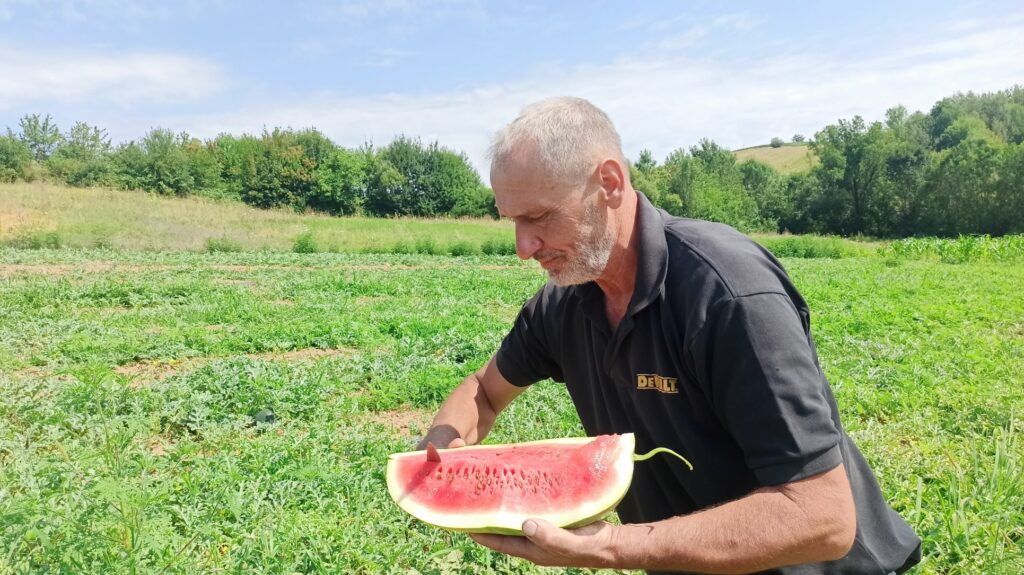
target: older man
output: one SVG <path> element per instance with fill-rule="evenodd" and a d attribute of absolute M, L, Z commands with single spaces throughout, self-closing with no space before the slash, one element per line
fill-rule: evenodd
<path fill-rule="evenodd" d="M 455 388 L 440 410 L 423 442 L 453 448 L 482 441 L 503 409 L 529 385 L 549 377 L 565 383 L 588 435 L 634 432 L 639 452 L 663 445 L 687 456 L 697 469 L 692 473 L 671 457 L 638 464 L 631 488 L 617 509 L 623 526 L 602 522 L 568 531 L 537 519 L 524 522 L 525 537 L 473 535 L 483 545 L 545 565 L 625 568 L 675 572 L 882 575 L 906 570 L 919 560 L 920 539 L 884 500 L 870 468 L 841 426 L 835 400 L 819 366 L 810 332 L 808 308 L 778 261 L 755 243 L 725 225 L 670 217 L 632 189 L 618 134 L 606 115 L 584 99 L 560 98 L 535 103 L 496 136 L 492 149 L 491 180 L 500 214 L 514 221 L 518 257 L 537 259 L 551 279 L 524 307 L 494 357 Z"/>

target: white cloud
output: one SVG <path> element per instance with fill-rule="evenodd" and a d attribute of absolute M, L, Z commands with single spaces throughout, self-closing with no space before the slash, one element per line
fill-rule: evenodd
<path fill-rule="evenodd" d="M 655 59 L 644 49 L 642 57 L 624 57 L 606 65 L 546 70 L 527 78 L 498 85 L 432 94 L 361 97 L 326 94 L 285 104 L 272 102 L 226 113 L 168 119 L 166 125 L 180 126 L 199 136 L 211 136 L 221 132 L 258 132 L 265 126 L 316 126 L 342 145 L 356 146 L 370 139 L 380 145 L 403 133 L 465 151 L 487 179 L 484 153 L 491 133 L 513 118 L 524 105 L 544 97 L 563 94 L 585 96 L 609 112 L 623 137 L 625 151 L 631 158 L 647 147 L 658 159 L 705 136 L 731 148 L 763 144 L 775 136 L 786 138 L 798 132 L 809 136 L 825 125 L 858 113 L 870 120 L 881 119 L 886 109 L 901 103 L 912 110 L 927 110 L 936 100 L 959 91 L 989 91 L 1010 87 L 1024 76 L 1024 21 L 1007 17 L 1002 24 L 948 31 L 948 35 L 923 44 L 914 41 L 882 51 L 882 55 L 864 56 L 818 52 L 770 54 L 728 61 L 679 57 Z"/>
<path fill-rule="evenodd" d="M 224 85 L 224 75 L 219 67 L 208 62 L 181 55 L 153 53 L 126 53 L 41 52 L 18 50 L 0 46 L 0 110 L 9 110 L 29 106 L 39 106 L 54 102 L 62 103 L 103 102 L 124 106 L 136 102 L 163 102 L 200 99 L 218 92 Z"/>

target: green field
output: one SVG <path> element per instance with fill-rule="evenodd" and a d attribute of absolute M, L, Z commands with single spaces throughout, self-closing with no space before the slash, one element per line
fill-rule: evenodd
<path fill-rule="evenodd" d="M 0 244 L 55 244 L 67 247 L 104 247 L 133 250 L 182 250 L 201 251 L 223 247 L 243 251 L 291 251 L 300 235 L 310 234 L 320 252 L 392 251 L 397 244 L 415 250 L 418 242 L 430 242 L 437 250 L 443 251 L 463 242 L 478 248 L 487 241 L 511 241 L 513 230 L 509 222 L 486 219 L 435 219 L 344 217 L 297 213 L 287 209 L 271 210 L 257 209 L 237 201 L 168 197 L 141 192 L 90 188 L 72 188 L 38 182 L 32 183 L 0 184 Z"/>
<path fill-rule="evenodd" d="M 483 550 L 464 536 L 429 528 L 402 513 L 386 494 L 383 473 L 386 454 L 410 448 L 449 389 L 493 351 L 522 303 L 544 280 L 539 268 L 510 257 L 440 257 L 411 255 L 150 252 L 0 249 L 0 527 L 0 573 L 532 573 L 545 571 Z M 843 411 L 844 423 L 872 464 L 890 501 L 924 537 L 926 559 L 918 574 L 1020 573 L 1024 563 L 1019 541 L 1024 534 L 1024 443 L 1021 439 L 1024 398 L 1024 266 L 992 263 L 950 264 L 871 257 L 783 260 L 811 306 L 818 349 Z M 567 395 L 558 384 L 542 383 L 526 394 L 503 415 L 489 441 L 506 442 L 582 434 Z M 252 415 L 272 408 L 277 421 L 256 424 Z"/>
<path fill-rule="evenodd" d="M 238 202 L 191 197 L 177 198 L 134 192 L 93 188 L 69 188 L 43 183 L 0 184 L 0 245 L 25 249 L 52 248 L 108 248 L 133 251 L 249 252 L 253 251 L 292 252 L 304 238 L 308 238 L 307 251 L 341 253 L 417 253 L 431 255 L 511 255 L 515 251 L 513 226 L 510 221 L 486 219 L 451 219 L 338 217 L 254 208 Z M 825 237 L 760 234 L 755 239 L 776 253 L 798 257 L 843 257 L 873 253 L 884 244 Z"/>
<path fill-rule="evenodd" d="M 777 148 L 769 146 L 757 146 L 734 151 L 737 163 L 741 163 L 752 160 L 756 160 L 767 164 L 783 175 L 809 171 L 813 167 L 819 163 L 818 159 L 806 144 L 787 144 Z"/>

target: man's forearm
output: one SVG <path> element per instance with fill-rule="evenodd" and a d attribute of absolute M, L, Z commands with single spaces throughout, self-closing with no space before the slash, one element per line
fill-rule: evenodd
<path fill-rule="evenodd" d="M 680 570 L 710 573 L 749 573 L 786 565 L 832 560 L 845 556 L 853 542 L 856 526 L 852 496 L 847 488 L 846 492 L 823 493 L 826 499 L 818 498 L 815 505 L 801 505 L 783 490 L 759 490 L 741 499 L 707 510 L 654 523 L 625 525 L 618 529 L 612 547 L 613 562 L 621 567 L 655 570 Z M 841 466 L 828 474 L 846 474 Z"/>
<path fill-rule="evenodd" d="M 478 443 L 485 437 L 492 427 L 497 416 L 477 378 L 477 373 L 468 377 L 454 389 L 439 410 L 431 425 L 431 429 L 419 446 L 424 449 L 427 440 L 445 447 L 455 438 L 461 438 L 468 444 Z"/>

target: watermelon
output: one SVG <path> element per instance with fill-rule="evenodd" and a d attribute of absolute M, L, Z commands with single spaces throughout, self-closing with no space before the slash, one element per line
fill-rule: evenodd
<path fill-rule="evenodd" d="M 593 437 L 557 439 L 506 445 L 470 446 L 438 452 L 432 449 L 390 455 L 387 466 L 387 484 L 390 495 L 403 510 L 431 525 L 458 531 L 520 535 L 523 521 L 528 518 L 543 518 L 555 525 L 569 528 L 585 525 L 602 518 L 614 509 L 624 496 L 631 482 L 634 460 L 644 459 L 666 449 L 658 449 L 640 458 L 633 455 L 635 443 L 633 433 Z"/>

